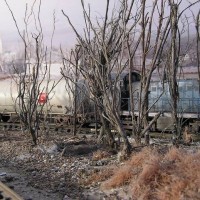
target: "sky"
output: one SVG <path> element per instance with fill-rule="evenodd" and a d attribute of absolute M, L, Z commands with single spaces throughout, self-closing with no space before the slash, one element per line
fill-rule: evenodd
<path fill-rule="evenodd" d="M 62 9 L 66 12 L 75 23 L 80 25 L 80 17 L 82 14 L 82 12 L 80 0 L 42 0 L 41 7 L 41 19 L 43 24 L 47 27 L 52 25 L 53 17 L 53 12 L 55 11 L 57 22 L 56 22 L 59 27 L 63 27 L 64 18 L 63 14 L 61 12 Z M 7 0 L 7 1 L 11 8 L 17 20 L 20 25 L 23 25 L 23 19 L 25 15 L 26 5 L 27 3 L 30 11 L 30 8 L 34 0 L 21 0 L 15 1 L 11 0 Z M 4 0 L 0 0 L 0 13 L 1 17 L 0 20 L 1 26 L 0 30 L 2 31 L 8 30 L 8 29 L 13 31 L 15 28 L 12 24 L 12 18 Z M 106 5 L 106 1 L 104 0 L 98 1 L 100 0 L 84 0 L 86 4 L 90 3 L 93 11 L 94 9 L 97 14 L 100 10 L 100 12 L 104 9 Z M 36 8 L 38 7 L 36 3 Z M 37 4 L 39 1 L 37 0 Z"/>
<path fill-rule="evenodd" d="M 55 32 L 54 41 L 55 45 L 59 45 L 61 42 L 64 45 L 69 46 L 73 45 L 75 41 L 75 38 L 72 30 L 69 26 L 67 20 L 62 13 L 61 9 L 69 16 L 75 26 L 79 29 L 81 29 L 84 22 L 83 20 L 82 13 L 81 0 L 42 0 L 41 7 L 40 18 L 42 25 L 45 37 L 48 40 L 50 40 L 52 34 L 54 21 L 54 12 L 55 14 Z M 21 41 L 17 33 L 17 30 L 10 12 L 4 0 L 0 0 L 0 34 L 4 48 L 11 47 L 17 40 Z M 8 3 L 15 17 L 20 30 L 21 31 L 25 29 L 24 20 L 25 15 L 26 5 L 28 5 L 28 13 L 30 13 L 30 9 L 32 4 L 33 4 L 34 0 L 7 0 L 7 4 Z M 102 16 L 103 10 L 105 10 L 106 4 L 106 0 L 84 0 L 86 5 L 90 3 L 94 16 Z M 37 0 L 35 7 L 35 13 L 38 13 L 38 8 L 37 4 L 39 1 Z M 30 22 L 31 23 L 33 22 L 33 18 Z"/>
<path fill-rule="evenodd" d="M 50 40 L 53 28 L 53 16 L 55 11 L 55 25 L 56 29 L 54 38 L 54 42 L 55 46 L 61 43 L 65 46 L 71 47 L 75 42 L 75 38 L 72 30 L 69 26 L 67 20 L 63 15 L 61 11 L 62 10 L 69 16 L 73 23 L 79 31 L 81 31 L 84 23 L 82 15 L 81 0 L 41 0 L 42 3 L 41 6 L 40 18 L 46 40 Z M 6 5 L 5 0 L 0 0 L 0 37 L 2 38 L 3 48 L 7 49 L 16 47 L 18 40 L 20 43 L 20 39 L 17 33 L 17 29 L 16 28 L 10 12 Z M 33 4 L 34 0 L 7 0 L 8 3 L 15 17 L 20 30 L 21 31 L 25 29 L 24 21 L 25 12 L 27 3 L 28 7 L 28 13 L 30 13 L 30 9 L 32 4 Z M 106 6 L 106 0 L 84 0 L 85 4 L 90 4 L 93 18 L 103 16 Z M 115 5 L 117 8 L 116 0 L 111 0 L 111 7 Z M 200 6 L 195 6 L 194 9 L 196 13 Z M 33 18 L 29 21 L 30 25 L 28 26 L 32 26 L 33 22 Z M 38 6 L 36 4 L 34 12 L 37 13 Z M 183 7 L 184 5 L 187 0 L 183 0 Z M 37 4 L 39 1 L 37 0 Z"/>

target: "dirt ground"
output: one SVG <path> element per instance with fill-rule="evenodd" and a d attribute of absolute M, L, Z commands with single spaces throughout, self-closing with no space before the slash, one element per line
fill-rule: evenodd
<path fill-rule="evenodd" d="M 2 131 L 0 134 L 0 180 L 17 192 L 24 200 L 73 200 L 77 199 L 84 200 L 111 200 L 120 199 L 127 200 L 132 199 L 125 185 L 116 189 L 101 188 L 101 183 L 106 180 L 112 175 L 110 169 L 115 169 L 115 172 L 119 171 L 120 167 L 126 166 L 126 163 L 119 161 L 119 155 L 117 152 L 96 143 L 96 137 L 94 134 L 82 133 L 75 137 L 66 132 L 62 132 L 56 133 L 52 132 L 48 135 L 40 135 L 37 146 L 32 146 L 29 135 L 20 131 Z M 166 153 L 168 150 L 168 146 L 162 146 L 159 151 Z M 186 146 L 187 151 L 194 150 L 194 147 L 190 146 Z M 134 152 L 140 152 L 141 148 L 136 148 Z M 119 173 L 118 177 L 118 181 L 123 178 Z M 199 149 L 200 145 L 195 145 L 195 149 Z M 156 146 L 156 138 L 154 141 L 154 146 Z M 140 160 L 146 154 L 145 151 Z M 160 139 L 157 143 L 161 143 Z M 128 178 L 131 174 L 127 174 Z"/>
<path fill-rule="evenodd" d="M 23 198 L 27 200 L 50 200 L 89 199 L 113 199 L 113 196 L 117 196 L 115 191 L 111 191 L 107 194 L 99 189 L 99 183 L 93 183 L 93 182 L 85 184 L 88 177 L 93 174 L 101 168 L 110 165 L 116 165 L 118 164 L 116 152 L 111 151 L 108 149 L 95 143 L 95 134 L 81 134 L 76 137 L 64 132 L 60 133 L 51 133 L 47 136 L 43 136 L 39 137 L 39 141 L 37 146 L 31 146 L 31 141 L 28 135 L 19 131 L 0 132 L 0 134 L 0 180 L 13 189 Z M 98 159 L 94 159 L 95 152 L 99 151 L 103 151 L 107 154 L 106 158 Z"/>

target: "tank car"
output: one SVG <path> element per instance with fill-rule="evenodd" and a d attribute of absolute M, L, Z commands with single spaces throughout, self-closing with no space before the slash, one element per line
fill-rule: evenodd
<path fill-rule="evenodd" d="M 82 105 L 89 101 L 89 97 L 87 88 L 83 81 L 79 81 L 76 85 L 70 81 L 67 81 L 63 79 L 59 81 L 57 80 L 51 80 L 49 81 L 43 80 L 40 84 L 39 88 L 38 103 L 37 102 L 38 109 L 43 109 L 43 113 L 53 116 L 69 116 L 73 114 L 74 110 L 74 103 L 75 97 L 74 92 L 76 87 L 77 112 L 81 113 L 86 108 Z M 1 86 L 0 95 L 0 111 L 1 121 L 5 122 L 9 121 L 13 116 L 20 112 L 20 109 L 18 101 L 19 88 L 19 84 L 11 78 L 0 81 L 0 88 Z M 31 82 L 29 87 L 31 89 Z M 28 96 L 27 99 L 28 102 Z"/>
<path fill-rule="evenodd" d="M 16 82 L 12 79 L 10 78 L 6 78 L 8 79 L 1 80 L 0 83 L 0 114 L 1 120 L 5 122 L 9 120 L 11 115 L 15 113 L 16 113 L 16 109 L 17 109 L 15 105 L 15 101 L 18 95 L 18 90 Z"/>

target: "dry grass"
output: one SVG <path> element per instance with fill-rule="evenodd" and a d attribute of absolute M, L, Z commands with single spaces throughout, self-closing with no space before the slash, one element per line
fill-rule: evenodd
<path fill-rule="evenodd" d="M 111 177 L 113 174 L 114 168 L 108 168 L 104 169 L 101 169 L 100 171 L 91 173 L 87 179 L 82 179 L 81 184 L 85 186 L 91 185 L 96 183 L 104 181 Z"/>
<path fill-rule="evenodd" d="M 193 140 L 192 135 L 190 132 L 188 127 L 186 126 L 184 131 L 183 134 L 183 139 L 186 144 L 190 144 Z"/>
<path fill-rule="evenodd" d="M 119 168 L 118 168 L 114 174 L 111 178 L 111 179 L 106 182 L 102 184 L 102 188 L 107 189 L 119 187 L 126 184 L 130 183 L 133 176 L 139 174 L 137 173 L 141 172 L 141 167 L 144 162 L 147 159 L 145 158 L 150 158 L 152 150 L 150 152 L 148 148 L 144 148 L 143 151 L 140 152 L 132 156 L 130 160 L 125 163 L 126 164 Z"/>
<path fill-rule="evenodd" d="M 128 185 L 132 194 L 132 199 L 144 199 L 167 200 L 194 199 L 192 200 L 200 199 L 200 152 L 191 153 L 180 149 L 172 148 L 164 155 L 156 151 L 149 148 L 145 148 L 140 152 L 132 156 L 129 161 L 126 162 L 125 165 L 116 170 L 112 177 L 106 181 L 102 184 L 102 188 L 107 189 L 119 187 L 124 185 Z"/>
<path fill-rule="evenodd" d="M 128 166 L 123 166 L 122 168 L 118 168 L 112 177 L 109 181 L 104 183 L 103 186 L 104 189 L 109 189 L 118 187 L 122 185 L 124 185 L 130 183 L 130 182 L 132 175 L 131 166 L 127 165 Z"/>
<path fill-rule="evenodd" d="M 97 151 L 93 153 L 92 160 L 96 161 L 101 160 L 101 159 L 110 157 L 110 156 L 109 152 L 100 150 L 97 150 Z"/>

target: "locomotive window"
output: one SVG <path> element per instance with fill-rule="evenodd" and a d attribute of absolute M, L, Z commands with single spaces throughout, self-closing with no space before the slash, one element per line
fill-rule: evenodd
<path fill-rule="evenodd" d="M 137 78 L 133 73 L 131 78 L 132 80 L 130 81 L 134 82 L 138 80 L 135 78 Z"/>
<path fill-rule="evenodd" d="M 151 88 L 151 92 L 156 92 L 157 91 L 157 87 L 156 86 L 152 86 Z"/>
<path fill-rule="evenodd" d="M 140 81 L 140 75 L 136 73 L 132 72 L 131 75 L 131 80 L 132 84 L 134 82 Z M 129 74 L 127 74 L 124 78 L 123 80 L 127 83 L 129 82 Z"/>

